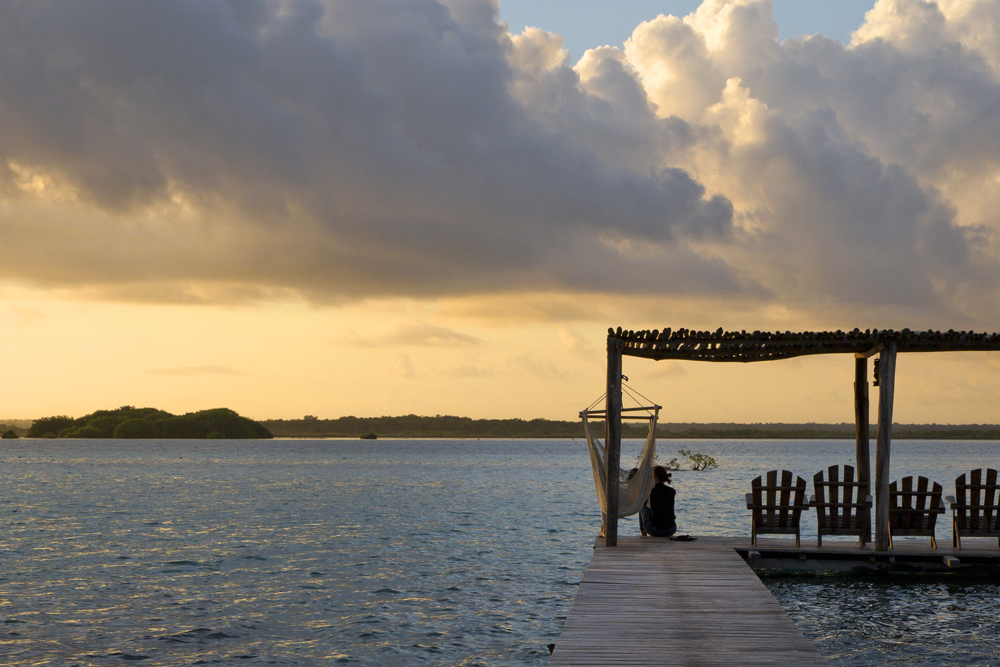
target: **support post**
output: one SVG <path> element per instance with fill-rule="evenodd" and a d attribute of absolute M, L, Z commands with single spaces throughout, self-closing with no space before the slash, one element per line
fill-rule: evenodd
<path fill-rule="evenodd" d="M 606 489 L 605 546 L 617 546 L 618 511 L 619 505 L 619 479 L 621 440 L 622 376 L 622 356 L 620 342 L 616 336 L 609 335 L 607 345 L 606 429 L 607 474 Z"/>
<path fill-rule="evenodd" d="M 871 494 L 870 455 L 870 444 L 869 431 L 870 411 L 867 358 L 862 356 L 855 359 L 855 380 L 854 385 L 856 428 L 856 463 L 858 479 L 862 484 L 859 490 L 859 502 L 863 501 L 866 496 Z M 871 519 L 870 512 L 865 512 L 865 543 L 871 542 Z"/>
<path fill-rule="evenodd" d="M 889 509 L 890 449 L 894 391 L 894 379 L 897 351 L 897 344 L 889 343 L 879 356 L 879 403 L 876 460 L 875 504 L 876 508 L 875 544 L 877 551 L 889 550 Z"/>

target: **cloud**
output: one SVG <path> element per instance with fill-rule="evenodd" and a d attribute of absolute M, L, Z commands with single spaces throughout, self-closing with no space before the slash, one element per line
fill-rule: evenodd
<path fill-rule="evenodd" d="M 146 370 L 147 373 L 163 377 L 191 377 L 214 376 L 225 376 L 242 375 L 240 371 L 228 367 L 217 365 L 203 365 L 199 366 L 185 366 Z"/>
<path fill-rule="evenodd" d="M 456 347 L 475 346 L 482 343 L 480 339 L 447 328 L 426 323 L 414 323 L 400 326 L 392 330 L 362 336 L 352 335 L 347 339 L 347 343 L 354 346 L 375 348 L 405 346 L 446 347 Z"/>
<path fill-rule="evenodd" d="M 496 22 L 496 6 L 483 2 L 451 3 L 453 8 L 422 0 L 371 3 L 358 0 L 230 3 L 212 0 L 143 5 L 124 1 L 94 0 L 79 3 L 13 2 L 0 7 L 0 37 L 7 47 L 0 56 L 0 117 L 6 129 L 0 144 L 4 198 L 15 206 L 0 213 L 0 235 L 26 253 L 0 276 L 39 285 L 84 286 L 161 293 L 164 283 L 245 284 L 250 291 L 292 290 L 318 301 L 385 295 L 430 296 L 535 286 L 604 288 L 602 273 L 573 271 L 580 258 L 560 249 L 599 251 L 607 236 L 669 244 L 678 238 L 724 238 L 730 230 L 731 208 L 723 196 L 711 196 L 683 170 L 611 164 L 566 133 L 541 123 L 513 94 L 512 40 Z"/>
<path fill-rule="evenodd" d="M 646 369 L 641 370 L 637 375 L 641 374 L 642 378 L 653 379 L 671 379 L 683 377 L 687 375 L 684 365 L 675 360 L 668 360 L 666 361 L 660 361 Z"/>
<path fill-rule="evenodd" d="M 46 316 L 43 312 L 35 308 L 19 304 L 13 304 L 10 308 L 11 313 L 15 327 L 23 327 L 33 325 L 45 320 Z"/>
<path fill-rule="evenodd" d="M 562 345 L 572 353 L 585 358 L 593 358 L 599 356 L 596 348 L 592 345 L 590 340 L 573 329 L 565 326 L 560 328 L 559 335 Z"/>
<path fill-rule="evenodd" d="M 405 354 L 397 355 L 391 368 L 392 375 L 410 380 L 416 379 L 417 375 L 410 356 Z"/>
<path fill-rule="evenodd" d="M 565 383 L 575 381 L 576 373 L 565 371 L 556 365 L 548 362 L 532 354 L 528 353 L 510 360 L 510 367 L 515 373 L 530 376 L 539 380 Z"/>
<path fill-rule="evenodd" d="M 242 303 L 285 298 L 333 304 L 379 297 L 515 299 L 524 294 L 592 295 L 602 301 L 645 295 L 679 305 L 707 302 L 763 312 L 781 306 L 819 320 L 890 326 L 997 326 L 1000 295 L 996 209 L 1000 204 L 1000 0 L 878 0 L 848 46 L 818 35 L 780 42 L 768 0 L 706 0 L 687 17 L 661 16 L 638 26 L 623 48 L 600 47 L 571 63 L 559 36 L 532 28 L 511 36 L 499 22 L 493 0 L 246 0 L 181 0 L 169 3 L 23 1 L 0 6 L 0 243 L 13 250 L 0 265 L 0 279 L 104 299 L 178 303 Z M 371 344 L 475 344 L 458 336 L 399 331 Z"/>
<path fill-rule="evenodd" d="M 491 369 L 483 366 L 472 364 L 462 364 L 453 368 L 448 371 L 452 376 L 463 378 L 474 378 L 495 377 L 495 372 Z"/>

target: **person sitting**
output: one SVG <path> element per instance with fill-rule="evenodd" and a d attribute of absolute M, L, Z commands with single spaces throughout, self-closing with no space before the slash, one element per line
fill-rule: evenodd
<path fill-rule="evenodd" d="M 676 490 L 667 485 L 671 480 L 671 474 L 662 466 L 654 466 L 653 471 L 655 484 L 651 491 L 648 502 L 640 509 L 640 528 L 642 533 L 657 537 L 672 537 L 677 531 L 674 509 Z"/>

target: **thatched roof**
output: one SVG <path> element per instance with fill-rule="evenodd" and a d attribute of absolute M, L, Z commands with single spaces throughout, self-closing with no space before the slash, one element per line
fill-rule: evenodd
<path fill-rule="evenodd" d="M 934 331 L 917 332 L 906 329 L 899 331 L 878 329 L 825 332 L 770 332 L 724 331 L 721 327 L 714 332 L 683 329 L 670 329 L 646 331 L 625 331 L 608 329 L 608 341 L 615 341 L 620 347 L 623 355 L 657 359 L 746 362 L 780 359 L 817 354 L 848 354 L 870 356 L 894 343 L 898 352 L 931 352 L 1000 350 L 1000 333 L 957 332 L 952 330 L 946 332 Z"/>

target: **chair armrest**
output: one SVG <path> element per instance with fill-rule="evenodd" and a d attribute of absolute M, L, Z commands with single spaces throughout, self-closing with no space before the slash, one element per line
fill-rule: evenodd
<path fill-rule="evenodd" d="M 872 505 L 873 503 L 873 498 L 870 494 L 866 496 L 866 500 L 865 501 L 868 505 Z"/>
<path fill-rule="evenodd" d="M 957 504 L 957 500 L 955 496 L 946 496 L 945 499 L 949 505 L 950 506 L 956 505 Z"/>
<path fill-rule="evenodd" d="M 752 493 L 746 493 L 745 496 L 747 508 L 749 510 L 753 509 L 753 498 Z"/>
<path fill-rule="evenodd" d="M 806 507 L 812 507 L 815 505 L 816 501 L 816 497 L 813 493 L 813 495 L 810 495 L 808 503 Z"/>

